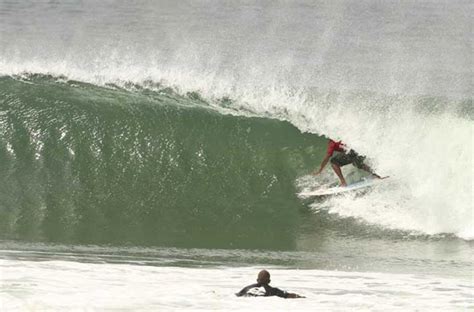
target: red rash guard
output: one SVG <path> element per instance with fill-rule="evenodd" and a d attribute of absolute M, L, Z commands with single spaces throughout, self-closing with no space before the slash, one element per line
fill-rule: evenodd
<path fill-rule="evenodd" d="M 332 156 L 335 150 L 336 151 L 341 152 L 345 152 L 344 145 L 341 141 L 336 142 L 330 139 L 328 143 L 327 154 L 327 155 Z"/>

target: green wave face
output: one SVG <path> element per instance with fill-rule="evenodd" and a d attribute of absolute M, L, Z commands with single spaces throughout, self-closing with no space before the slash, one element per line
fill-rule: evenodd
<path fill-rule="evenodd" d="M 183 97 L 169 91 L 129 91 L 105 88 L 74 82 L 59 82 L 51 77 L 37 76 L 22 82 L 8 77 L 0 78 L 0 237 L 27 240 L 104 244 L 130 244 L 199 247 L 259 248 L 281 249 L 294 247 L 298 223 L 300 202 L 295 197 L 294 181 L 296 176 L 315 166 L 315 153 L 323 152 L 325 140 L 317 136 L 302 133 L 289 123 L 261 118 L 247 118 L 220 114 L 207 108 L 204 102 L 191 96 Z"/>

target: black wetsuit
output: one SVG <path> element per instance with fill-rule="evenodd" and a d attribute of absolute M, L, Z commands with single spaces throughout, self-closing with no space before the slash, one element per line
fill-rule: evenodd
<path fill-rule="evenodd" d="M 260 296 L 276 296 L 284 298 L 287 298 L 288 294 L 286 291 L 283 291 L 277 288 L 272 287 L 267 284 L 263 284 L 258 283 L 247 286 L 240 291 L 241 292 L 236 293 L 236 296 L 253 296 L 251 297 Z"/>

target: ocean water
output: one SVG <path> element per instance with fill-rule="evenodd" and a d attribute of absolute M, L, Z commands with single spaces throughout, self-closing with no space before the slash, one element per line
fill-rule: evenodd
<path fill-rule="evenodd" d="M 0 307 L 2 311 L 138 310 L 245 310 L 342 311 L 350 310 L 451 311 L 474 309 L 473 237 L 473 187 L 472 4 L 468 1 L 425 1 L 421 2 L 375 1 L 250 1 L 238 2 L 204 1 L 0 1 Z M 366 157 L 377 173 L 391 177 L 368 191 L 321 199 L 300 200 L 296 193 L 337 179 L 328 167 L 320 178 L 310 176 L 326 153 L 327 137 L 340 139 Z M 270 270 L 273 286 L 304 295 L 305 299 L 237 298 L 233 294 L 254 281 L 261 268 Z M 365 174 L 350 165 L 343 170 L 351 182 Z"/>

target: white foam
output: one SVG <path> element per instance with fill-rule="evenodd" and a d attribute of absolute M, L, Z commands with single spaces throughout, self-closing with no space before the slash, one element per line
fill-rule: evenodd
<path fill-rule="evenodd" d="M 473 304 L 472 281 L 469 277 L 454 279 L 418 275 L 308 270 L 291 270 L 276 268 L 269 268 L 272 278 L 272 286 L 298 293 L 308 298 L 300 299 L 282 299 L 277 297 L 257 298 L 248 298 L 236 297 L 235 293 L 245 286 L 253 283 L 260 268 L 199 268 L 155 267 L 124 264 L 95 264 L 59 261 L 32 261 L 0 260 L 0 306 L 3 311 L 99 311 L 110 310 L 133 311 L 220 311 L 224 310 L 241 311 L 274 311 L 278 310 L 309 311 L 320 310 L 409 311 L 414 310 L 451 311 L 470 308 Z"/>

